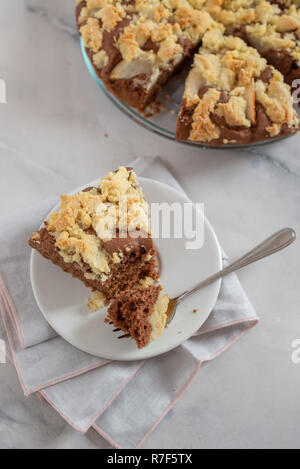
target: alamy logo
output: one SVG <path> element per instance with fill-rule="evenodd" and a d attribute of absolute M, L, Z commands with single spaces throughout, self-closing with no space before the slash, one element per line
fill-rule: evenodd
<path fill-rule="evenodd" d="M 6 344 L 4 340 L 0 340 L 0 364 L 5 364 L 6 362 Z"/>
<path fill-rule="evenodd" d="M 292 354 L 291 359 L 292 357 L 292 362 L 297 365 L 300 364 L 300 339 L 295 339 L 292 343 L 292 348 L 295 349 Z"/>
<path fill-rule="evenodd" d="M 0 104 L 5 104 L 6 102 L 6 84 L 4 80 L 2 79 L 0 79 Z"/>
<path fill-rule="evenodd" d="M 139 237 L 143 236 L 148 237 L 150 232 L 153 239 L 184 239 L 186 250 L 193 250 L 202 248 L 204 243 L 204 203 L 199 203 L 193 204 L 189 202 L 185 203 L 153 203 L 149 206 L 143 201 L 137 201 L 122 194 L 118 200 L 118 205 L 106 202 L 98 205 L 96 209 L 97 219 L 96 231 L 100 239 L 109 240 L 113 238 L 127 238 L 129 232 L 131 238 Z"/>

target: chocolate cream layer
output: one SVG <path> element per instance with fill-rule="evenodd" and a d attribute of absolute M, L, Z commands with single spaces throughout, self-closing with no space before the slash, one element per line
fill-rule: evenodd
<path fill-rule="evenodd" d="M 80 264 L 76 262 L 65 262 L 64 258 L 61 256 L 59 248 L 56 247 L 56 239 L 45 227 L 38 231 L 39 238 L 35 239 L 31 238 L 28 243 L 32 248 L 37 250 L 44 257 L 50 260 L 64 271 L 69 273 L 83 282 L 89 288 L 102 292 L 106 297 L 107 301 L 117 297 L 128 289 L 139 283 L 142 278 L 150 277 L 156 280 L 159 276 L 155 249 L 151 238 L 142 236 L 138 237 L 116 238 L 106 242 L 103 242 L 102 246 L 112 258 L 113 253 L 123 253 L 121 260 L 116 264 L 110 261 L 110 275 L 106 281 L 102 282 L 99 276 L 94 278 L 88 278 L 92 273 L 90 266 L 82 261 Z"/>

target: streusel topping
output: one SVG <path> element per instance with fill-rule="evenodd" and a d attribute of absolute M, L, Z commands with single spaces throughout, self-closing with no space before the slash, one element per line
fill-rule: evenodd
<path fill-rule="evenodd" d="M 247 46 L 245 42 L 236 37 L 222 35 L 218 30 L 207 32 L 203 39 L 203 45 L 194 60 L 194 66 L 186 82 L 185 96 L 186 106 L 196 105 L 193 115 L 192 129 L 189 139 L 207 142 L 220 138 L 220 129 L 211 119 L 212 113 L 225 119 L 226 124 L 230 127 L 238 127 L 249 128 L 256 123 L 256 102 L 261 104 L 273 125 L 267 130 L 272 137 L 278 135 L 283 125 L 293 126 L 298 124 L 299 120 L 296 112 L 293 108 L 293 102 L 289 86 L 284 83 L 282 75 L 272 68 L 272 76 L 268 83 L 259 78 L 267 66 L 266 60 L 260 56 L 256 50 Z M 221 102 L 221 92 L 226 93 L 226 102 Z M 207 90 L 200 99 L 199 93 L 203 89 Z"/>
<path fill-rule="evenodd" d="M 280 10 L 268 17 L 268 18 L 246 26 L 245 30 L 252 45 L 258 49 L 262 53 L 268 50 L 282 51 L 289 55 L 300 65 L 300 9 L 293 5 L 289 9 L 282 11 Z M 275 5 L 274 8 L 278 8 Z"/>
<path fill-rule="evenodd" d="M 275 3 L 284 8 L 285 7 L 289 7 L 293 5 L 295 5 L 300 6 L 300 0 L 270 0 L 271 3 Z"/>
<path fill-rule="evenodd" d="M 103 35 L 112 31 L 116 32 L 111 40 L 121 55 L 121 60 L 111 72 L 111 79 L 129 79 L 141 74 L 151 75 L 149 86 L 154 83 L 161 70 L 177 64 L 182 60 L 184 53 L 184 40 L 197 45 L 205 33 L 212 27 L 223 29 L 221 24 L 217 25 L 208 12 L 204 10 L 205 0 L 136 0 L 135 2 L 126 0 L 85 0 L 80 13 L 79 20 L 80 32 L 85 45 L 93 54 L 103 53 L 92 59 L 97 68 L 101 69 L 108 64 L 107 50 L 103 49 Z M 121 31 L 117 31 L 118 25 L 122 22 Z"/>
<path fill-rule="evenodd" d="M 194 66 L 187 79 L 184 98 L 188 106 L 193 105 L 194 109 L 190 139 L 208 142 L 220 138 L 221 130 L 214 116 L 231 128 L 249 129 L 257 125 L 257 104 L 261 105 L 271 124 L 266 130 L 270 137 L 279 136 L 284 126 L 298 129 L 299 121 L 294 109 L 290 87 L 284 83 L 282 75 L 273 67 L 269 67 L 271 77 L 267 81 L 259 78 L 268 66 L 264 56 L 273 64 L 268 54 L 273 51 L 285 54 L 296 64 L 300 65 L 300 1 L 280 0 L 96 0 L 83 0 L 81 4 L 79 19 L 80 30 L 85 46 L 89 49 L 94 65 L 100 70 L 107 68 L 104 80 L 135 79 L 134 84 L 142 83 L 145 92 L 149 92 L 159 79 L 163 70 L 173 70 L 183 59 L 187 42 L 190 50 L 202 40 L 202 48 L 194 58 Z M 118 52 L 117 56 L 108 49 L 108 41 Z"/>
<path fill-rule="evenodd" d="M 275 1 L 245 0 L 206 0 L 205 8 L 215 20 L 221 22 L 226 28 L 227 33 L 232 33 L 244 27 L 252 46 L 256 48 L 261 52 L 268 50 L 283 51 L 292 56 L 300 66 L 300 1 L 279 0 Z"/>
<path fill-rule="evenodd" d="M 65 195 L 61 197 L 61 209 L 50 216 L 46 229 L 56 237 L 56 245 L 59 249 L 61 254 L 66 262 L 75 262 L 80 263 L 84 262 L 89 265 L 92 271 L 90 275 L 100 275 L 103 281 L 110 272 L 110 262 L 117 263 L 121 261 L 118 253 L 114 253 L 111 259 L 107 252 L 102 248 L 102 242 L 108 241 L 121 232 L 133 232 L 137 230 L 150 234 L 149 215 L 149 207 L 145 200 L 143 193 L 137 182 L 135 173 L 131 170 L 121 166 L 115 173 L 111 172 L 99 182 L 99 187 L 72 195 Z"/>

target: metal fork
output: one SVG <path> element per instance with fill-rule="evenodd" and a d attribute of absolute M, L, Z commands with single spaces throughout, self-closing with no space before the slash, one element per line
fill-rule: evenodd
<path fill-rule="evenodd" d="M 208 286 L 214 282 L 246 266 L 273 254 L 287 247 L 296 240 L 296 232 L 290 228 L 286 228 L 277 232 L 258 245 L 253 249 L 237 260 L 222 270 L 216 273 L 189 290 L 176 297 L 177 298 L 170 299 L 167 312 L 166 328 L 172 321 L 176 314 L 178 305 L 187 297 Z M 120 339 L 129 338 L 131 334 L 125 334 L 118 337 Z M 112 332 L 118 332 L 122 330 L 118 328 Z M 109 324 L 113 324 L 112 320 Z"/>
<path fill-rule="evenodd" d="M 203 281 L 194 287 L 175 298 L 170 300 L 167 312 L 167 319 L 166 326 L 168 326 L 174 318 L 176 314 L 178 305 L 186 298 L 203 288 L 207 287 L 214 282 L 244 267 L 279 251 L 293 243 L 296 238 L 296 232 L 290 228 L 286 228 L 277 232 L 258 245 L 250 251 L 230 265 Z"/>

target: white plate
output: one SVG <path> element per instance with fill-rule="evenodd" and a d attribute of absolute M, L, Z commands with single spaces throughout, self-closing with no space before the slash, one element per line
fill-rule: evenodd
<path fill-rule="evenodd" d="M 44 317 L 56 332 L 75 347 L 93 355 L 108 359 L 129 361 L 153 357 L 171 350 L 193 335 L 207 319 L 215 304 L 218 296 L 221 282 L 219 281 L 188 298 L 180 305 L 176 317 L 158 340 L 139 350 L 133 340 L 127 339 L 118 340 L 118 333 L 113 333 L 113 327 L 103 322 L 107 312 L 105 308 L 95 313 L 90 311 L 87 306 L 87 301 L 90 291 L 78 280 L 67 274 L 33 250 L 31 257 L 30 271 L 32 287 L 36 301 Z M 209 222 L 205 218 L 204 223 L 204 244 L 202 248 L 197 250 L 186 250 L 186 239 L 156 239 L 155 244 L 161 260 L 161 281 L 166 293 L 172 298 L 209 276 L 221 268 L 221 251 L 215 233 Z M 166 185 L 146 178 L 139 178 L 148 203 L 161 203 L 165 202 L 171 204 L 175 202 L 182 204 L 190 202 L 187 197 Z M 73 191 L 74 194 L 85 187 L 98 185 L 96 181 Z M 203 215 L 193 206 L 194 215 L 202 219 Z M 59 204 L 52 210 L 54 211 L 59 208 Z M 196 308 L 198 313 L 192 313 Z"/>

